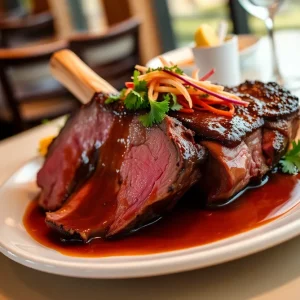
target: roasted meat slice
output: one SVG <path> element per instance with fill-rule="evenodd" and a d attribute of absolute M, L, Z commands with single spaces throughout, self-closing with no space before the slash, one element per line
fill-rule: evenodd
<path fill-rule="evenodd" d="M 248 107 L 236 107 L 236 114 L 231 118 L 217 115 L 210 112 L 202 111 L 196 111 L 192 114 L 187 114 L 179 112 L 172 113 L 172 115 L 183 123 L 188 128 L 192 129 L 200 139 L 214 141 L 219 143 L 228 147 L 234 147 L 239 145 L 246 137 L 248 135 L 263 125 L 264 121 L 261 115 L 261 103 L 251 97 L 245 96 L 244 100 L 251 101 Z"/>
<path fill-rule="evenodd" d="M 102 101 L 100 95 L 98 101 L 93 101 L 82 107 L 75 115 L 71 116 L 58 136 L 49 147 L 47 156 L 44 164 L 37 176 L 37 184 L 42 190 L 39 200 L 39 205 L 49 212 L 60 208 L 69 196 L 90 176 L 94 169 L 95 160 L 97 157 L 97 150 L 106 140 L 110 129 L 113 123 L 113 115 L 102 108 L 98 103 Z"/>
<path fill-rule="evenodd" d="M 232 148 L 225 147 L 218 143 L 207 141 L 200 143 L 207 148 L 209 154 L 208 159 L 205 164 L 203 174 L 206 174 L 200 182 L 202 188 L 206 193 L 208 203 L 217 202 L 224 202 L 229 199 L 242 189 L 252 180 L 260 179 L 268 170 L 262 151 L 262 138 L 261 129 L 258 129 L 237 146 Z"/>
<path fill-rule="evenodd" d="M 284 154 L 290 141 L 294 139 L 296 136 L 299 125 L 299 118 L 298 114 L 299 110 L 299 99 L 281 86 L 274 82 L 264 83 L 257 81 L 247 81 L 238 86 L 228 90 L 231 92 L 241 95 L 246 94 L 248 96 L 258 100 L 261 102 L 261 106 L 260 115 L 264 118 L 262 146 L 266 161 L 269 167 L 276 165 Z"/>
<path fill-rule="evenodd" d="M 89 180 L 71 196 L 61 209 L 54 212 L 47 212 L 46 221 L 49 226 L 66 234 L 79 237 L 85 241 L 94 236 L 106 237 L 126 232 L 160 216 L 174 206 L 177 201 L 195 182 L 199 180 L 200 174 L 199 164 L 205 156 L 204 148 L 194 142 L 193 133 L 187 129 L 178 121 L 170 117 L 166 117 L 162 124 L 147 128 L 141 125 L 137 116 L 122 112 L 110 111 L 113 122 L 106 131 L 107 138 L 100 146 L 96 170 Z M 104 130 L 102 128 L 94 130 Z"/>
<path fill-rule="evenodd" d="M 259 100 L 263 103 L 263 117 L 267 119 L 271 119 L 284 118 L 289 116 L 294 113 L 298 112 L 299 108 L 298 97 L 293 95 L 287 90 L 281 86 L 274 82 L 265 83 L 258 81 L 245 81 L 245 82 L 236 87 L 228 89 L 227 90 L 234 93 L 246 94 L 251 96 Z"/>
<path fill-rule="evenodd" d="M 295 138 L 299 124 L 298 111 L 298 98 L 275 83 L 266 84 L 256 81 L 252 82 L 248 81 L 237 87 L 226 90 L 238 94 L 242 99 L 249 102 L 249 107 L 236 107 L 236 112 L 233 118 L 229 118 L 215 115 L 209 112 L 196 112 L 189 114 L 177 112 L 172 115 L 182 121 L 185 126 L 195 131 L 197 140 L 200 140 L 202 145 L 206 147 L 209 153 L 208 160 L 204 165 L 203 174 L 211 174 L 205 177 L 201 182 L 202 189 L 207 193 L 207 202 L 217 202 L 227 200 L 243 188 L 251 181 L 261 178 L 270 168 L 277 164 L 286 151 L 289 142 Z"/>

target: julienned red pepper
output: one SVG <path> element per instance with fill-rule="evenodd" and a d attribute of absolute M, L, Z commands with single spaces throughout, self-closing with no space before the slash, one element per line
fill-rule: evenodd
<path fill-rule="evenodd" d="M 179 112 L 186 113 L 194 113 L 194 110 L 189 108 L 183 108 L 179 110 L 181 111 Z"/>
<path fill-rule="evenodd" d="M 132 82 L 125 82 L 125 86 L 128 88 L 134 88 L 134 83 Z"/>

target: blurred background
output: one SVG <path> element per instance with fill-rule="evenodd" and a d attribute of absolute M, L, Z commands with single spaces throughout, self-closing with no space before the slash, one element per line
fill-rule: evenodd
<path fill-rule="evenodd" d="M 52 78 L 48 68 L 49 59 L 53 52 L 67 47 L 75 52 L 93 69 L 117 88 L 120 89 L 125 81 L 129 79 L 135 64 L 139 63 L 143 64 L 159 54 L 176 48 L 192 44 L 194 37 L 194 32 L 201 23 L 207 23 L 216 27 L 220 20 L 227 20 L 229 24 L 229 31 L 239 34 L 252 33 L 261 36 L 267 34 L 263 21 L 249 15 L 242 9 L 237 0 L 90 0 L 0 0 L 0 139 L 2 139 L 62 115 L 72 112 L 80 104 L 61 85 Z M 300 28 L 300 0 L 286 0 L 276 18 L 275 23 L 276 30 L 295 30 Z"/>

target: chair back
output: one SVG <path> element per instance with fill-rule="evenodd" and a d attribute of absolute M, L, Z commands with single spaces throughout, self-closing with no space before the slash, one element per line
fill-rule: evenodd
<path fill-rule="evenodd" d="M 53 17 L 50 12 L 44 12 L 37 14 L 31 15 L 27 15 L 23 17 L 14 17 L 6 18 L 0 21 L 1 48 L 9 48 L 21 46 L 30 43 L 38 41 L 47 38 L 55 36 L 55 30 Z"/>
<path fill-rule="evenodd" d="M 140 63 L 139 42 L 139 30 L 140 22 L 134 18 L 132 18 L 111 27 L 106 33 L 101 35 L 97 34 L 79 34 L 73 35 L 70 39 L 70 48 L 98 74 L 106 80 L 117 89 L 124 87 L 124 82 L 130 80 L 135 65 Z"/>
<path fill-rule="evenodd" d="M 43 78 L 38 72 L 37 66 L 46 65 L 48 69 L 49 61 L 52 54 L 57 51 L 63 49 L 68 48 L 68 43 L 62 40 L 46 44 L 34 46 L 10 49 L 0 49 L 0 80 L 2 91 L 2 108 L 0 107 L 0 117 L 4 118 L 5 116 L 1 115 L 6 109 L 10 115 L 6 118 L 10 119 L 14 126 L 16 132 L 23 130 L 26 126 L 26 120 L 22 113 L 21 106 L 28 102 L 36 102 L 43 98 L 43 99 L 65 95 L 67 92 L 59 83 L 52 78 L 49 71 L 48 77 Z M 25 76 L 25 79 L 17 81 L 13 78 L 13 69 L 21 69 Z M 40 119 L 54 117 L 60 114 L 56 109 L 49 115 L 40 116 Z M 34 71 L 38 74 L 28 82 L 24 80 L 34 76 Z"/>

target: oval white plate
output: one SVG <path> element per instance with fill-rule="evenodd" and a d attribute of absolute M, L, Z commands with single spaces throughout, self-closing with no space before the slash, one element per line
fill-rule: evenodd
<path fill-rule="evenodd" d="M 34 269 L 51 273 L 75 277 L 96 278 L 123 278 L 152 276 L 172 273 L 195 269 L 220 263 L 231 260 L 257 252 L 285 241 L 300 234 L 300 211 L 299 206 L 293 209 L 287 214 L 268 224 L 251 231 L 217 242 L 206 245 L 183 250 L 151 255 L 131 256 L 100 258 L 81 258 L 65 256 L 54 250 L 44 247 L 31 238 L 26 231 L 23 225 L 22 219 L 28 203 L 34 199 L 38 193 L 38 189 L 35 183 L 36 174 L 42 163 L 42 159 L 35 159 L 28 163 L 14 174 L 2 187 L 0 191 L 0 249 L 2 253 L 14 261 Z M 293 200 L 297 202 L 299 195 L 293 194 Z"/>

